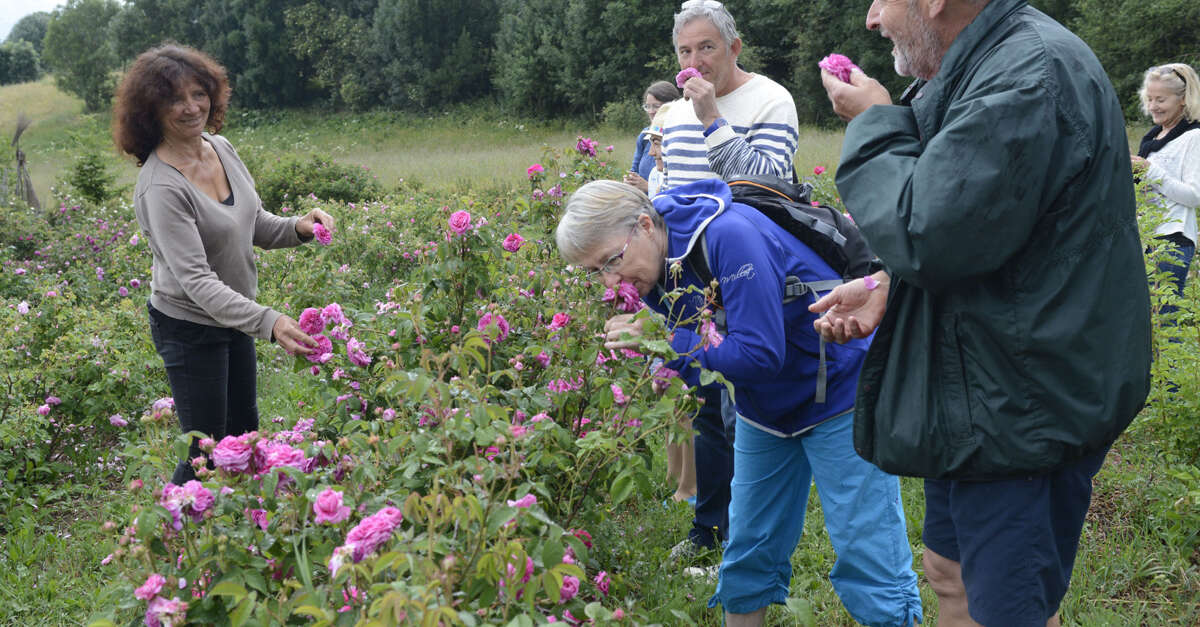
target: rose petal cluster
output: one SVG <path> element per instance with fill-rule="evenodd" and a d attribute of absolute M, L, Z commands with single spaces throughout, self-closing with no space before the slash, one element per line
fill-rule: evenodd
<path fill-rule="evenodd" d="M 687 67 L 682 70 L 676 75 L 675 80 L 676 84 L 679 89 L 683 89 L 687 81 L 693 77 L 698 78 L 702 76 L 700 71 L 693 67 Z"/>
<path fill-rule="evenodd" d="M 205 512 L 211 509 L 215 501 L 214 493 L 197 480 L 191 480 L 181 486 L 170 483 L 164 484 L 160 494 L 159 504 L 172 514 L 172 527 L 177 531 L 182 530 L 182 515 L 188 515 L 195 522 L 201 521 Z"/>
<path fill-rule="evenodd" d="M 323 364 L 329 361 L 333 357 L 332 348 L 332 342 L 329 338 L 322 334 L 316 334 L 311 336 L 317 346 L 309 353 L 305 357 L 308 361 L 318 364 Z"/>
<path fill-rule="evenodd" d="M 335 524 L 346 520 L 349 516 L 351 511 L 350 507 L 343 505 L 343 493 L 326 487 L 317 497 L 312 506 L 316 524 Z"/>
<path fill-rule="evenodd" d="M 843 54 L 833 53 L 821 59 L 818 63 L 819 68 L 828 72 L 836 77 L 843 82 L 849 83 L 852 70 L 861 69 Z"/>
<path fill-rule="evenodd" d="M 509 334 L 510 330 L 510 325 L 500 313 L 485 312 L 480 318 L 477 324 L 477 330 L 484 335 L 485 341 L 490 344 L 494 340 L 489 328 L 494 324 L 498 331 L 495 337 L 495 342 L 503 342 Z"/>
<path fill-rule="evenodd" d="M 645 307 L 636 288 L 629 282 L 622 281 L 614 292 L 612 288 L 607 288 L 602 298 L 602 302 L 613 302 L 617 310 L 627 313 L 635 313 Z"/>
<path fill-rule="evenodd" d="M 517 233 L 511 233 L 503 241 L 502 246 L 506 251 L 514 253 L 520 251 L 519 250 L 526 241 L 522 236 Z"/>
<path fill-rule="evenodd" d="M 717 347 L 723 342 L 724 338 L 718 331 L 715 324 L 710 320 L 705 320 L 700 324 L 699 333 L 704 343 L 704 350 Z"/>
<path fill-rule="evenodd" d="M 527 176 L 531 181 L 536 179 L 545 172 L 545 168 L 539 163 L 535 163 L 527 168 Z"/>
<path fill-rule="evenodd" d="M 471 221 L 471 217 L 470 213 L 464 210 L 460 210 L 452 213 L 449 218 L 448 223 L 451 230 L 460 235 L 463 234 L 472 228 Z"/>
<path fill-rule="evenodd" d="M 315 222 L 313 225 L 313 234 L 317 242 L 323 245 L 329 245 L 332 240 L 332 233 L 326 226 L 319 222 Z"/>
<path fill-rule="evenodd" d="M 188 604 L 175 597 L 169 600 L 162 597 L 155 597 L 149 603 L 144 619 L 146 627 L 174 627 L 186 624 Z"/>
<path fill-rule="evenodd" d="M 597 156 L 597 152 L 598 142 L 594 139 L 578 136 L 576 147 L 576 149 L 582 156 L 593 157 Z"/>
<path fill-rule="evenodd" d="M 365 367 L 371 363 L 372 359 L 365 351 L 365 344 L 354 338 L 350 338 L 347 342 L 346 347 L 349 361 L 356 366 Z"/>
<path fill-rule="evenodd" d="M 365 518 L 349 532 L 343 545 L 337 549 L 329 564 L 331 575 L 336 575 L 336 572 L 346 557 L 350 557 L 354 563 L 360 562 L 368 555 L 373 554 L 378 547 L 391 538 L 395 530 L 403 519 L 401 511 L 395 507 L 387 506 L 372 515 Z"/>
<path fill-rule="evenodd" d="M 317 308 L 310 307 L 303 310 L 298 320 L 298 325 L 305 334 L 312 336 L 323 332 L 327 323 L 322 316 L 322 310 Z"/>
<path fill-rule="evenodd" d="M 524 508 L 529 508 L 537 504 L 537 499 L 535 495 L 532 494 L 528 494 L 516 500 L 507 500 L 506 502 L 509 507 Z"/>

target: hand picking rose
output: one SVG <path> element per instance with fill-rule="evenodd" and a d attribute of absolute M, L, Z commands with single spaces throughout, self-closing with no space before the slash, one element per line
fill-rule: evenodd
<path fill-rule="evenodd" d="M 694 67 L 688 67 L 678 73 L 675 79 L 677 87 L 682 89 L 688 80 L 693 77 L 701 77 L 701 73 Z"/>
<path fill-rule="evenodd" d="M 832 74 L 843 82 L 850 83 L 850 77 L 852 70 L 861 69 L 843 54 L 833 53 L 820 60 L 818 64 L 820 68 Z"/>

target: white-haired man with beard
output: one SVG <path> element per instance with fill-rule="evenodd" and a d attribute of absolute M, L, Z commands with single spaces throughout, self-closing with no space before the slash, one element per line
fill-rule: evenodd
<path fill-rule="evenodd" d="M 830 341 L 876 334 L 859 376 L 854 435 L 857 452 L 889 473 L 925 477 L 924 571 L 939 600 L 939 626 L 1037 627 L 1058 624 L 1057 611 L 1067 590 L 1095 475 L 1112 443 L 1138 412 L 1149 390 L 1149 308 L 1123 114 L 1110 81 L 1086 44 L 1023 0 L 874 0 L 865 25 L 893 42 L 896 72 L 917 78 L 895 106 L 883 86 L 856 70 L 847 84 L 827 72 L 821 75 L 836 114 L 849 121 L 836 181 L 846 206 L 887 271 L 842 285 L 810 308 L 823 315 L 813 326 Z"/>

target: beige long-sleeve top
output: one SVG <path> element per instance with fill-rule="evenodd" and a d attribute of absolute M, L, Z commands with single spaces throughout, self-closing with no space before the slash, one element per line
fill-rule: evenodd
<path fill-rule="evenodd" d="M 211 144 L 222 163 L 235 200 L 232 207 L 216 201 L 201 191 L 176 169 L 151 153 L 140 171 L 134 194 L 135 214 L 153 255 L 153 266 L 150 301 L 155 308 L 171 317 L 206 325 L 233 328 L 257 338 L 269 339 L 274 325 L 281 313 L 255 302 L 257 290 L 257 273 L 252 245 L 267 249 L 296 246 L 302 243 L 295 229 L 298 218 L 283 218 L 264 211 L 250 174 L 230 143 L 224 137 L 204 133 L 203 138 Z"/>

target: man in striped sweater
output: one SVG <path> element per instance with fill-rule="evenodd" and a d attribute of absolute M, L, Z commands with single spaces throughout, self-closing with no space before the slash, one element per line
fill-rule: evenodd
<path fill-rule="evenodd" d="M 662 146 L 666 177 L 662 191 L 707 178 L 725 178 L 750 174 L 771 174 L 790 180 L 793 174 L 793 158 L 798 138 L 796 109 L 791 95 L 782 86 L 761 75 L 749 74 L 736 65 L 742 45 L 733 18 L 720 2 L 713 0 L 691 0 L 684 2 L 674 20 L 673 41 L 681 69 L 694 68 L 700 75 L 692 75 L 682 86 L 684 100 L 677 101 L 664 113 Z M 733 475 L 732 431 L 735 422 L 730 400 L 716 387 L 699 391 L 704 402 L 694 418 L 697 493 L 693 523 L 687 537 L 672 549 L 670 559 L 681 564 L 709 556 L 708 550 L 727 539 L 730 485 Z"/>
<path fill-rule="evenodd" d="M 793 160 L 798 138 L 798 118 L 793 99 L 784 87 L 764 76 L 746 72 L 736 65 L 742 46 L 733 18 L 720 2 L 713 0 L 688 0 L 674 17 L 673 42 L 681 69 L 695 68 L 701 75 L 690 77 L 682 87 L 685 101 L 672 108 L 665 121 L 663 144 L 667 189 L 705 178 L 723 178 L 751 174 L 772 174 L 788 180 L 793 176 Z"/>

